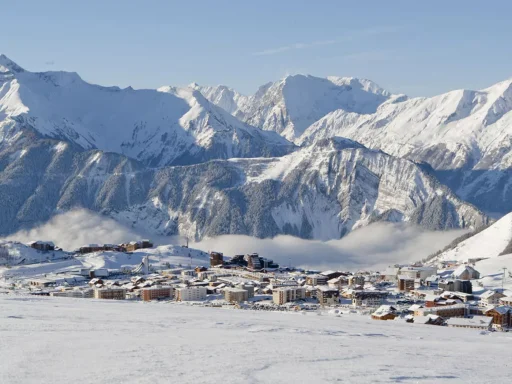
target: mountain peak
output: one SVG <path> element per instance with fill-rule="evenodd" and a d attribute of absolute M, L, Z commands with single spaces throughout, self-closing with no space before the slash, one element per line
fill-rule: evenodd
<path fill-rule="evenodd" d="M 24 71 L 24 69 L 17 64 L 6 56 L 7 55 L 1 54 L 0 55 L 0 67 L 3 67 L 10 71 L 18 73 Z"/>

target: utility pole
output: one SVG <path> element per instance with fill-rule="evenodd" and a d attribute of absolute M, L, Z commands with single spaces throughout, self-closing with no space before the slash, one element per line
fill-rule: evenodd
<path fill-rule="evenodd" d="M 506 274 L 506 272 L 507 268 L 505 267 L 501 268 L 503 269 L 502 286 L 502 292 L 504 288 L 504 282 Z"/>

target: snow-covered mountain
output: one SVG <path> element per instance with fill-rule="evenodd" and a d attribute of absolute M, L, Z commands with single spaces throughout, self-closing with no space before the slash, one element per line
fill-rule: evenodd
<path fill-rule="evenodd" d="M 20 141 L 0 152 L 0 234 L 5 235 L 46 221 L 57 213 L 81 207 L 100 212 L 132 227 L 142 229 L 147 233 L 171 235 L 180 234 L 196 239 L 225 234 L 243 234 L 261 237 L 289 234 L 305 238 L 326 239 L 339 238 L 354 229 L 376 221 L 410 222 L 430 229 L 475 228 L 487 222 L 487 218 L 474 207 L 460 200 L 421 167 L 410 161 L 390 156 L 380 151 L 369 150 L 357 143 L 344 139 L 326 140 L 279 158 L 264 158 L 217 160 L 188 166 L 166 167 L 155 169 L 121 155 L 97 150 L 86 151 L 68 142 L 36 139 L 32 142 Z"/>
<path fill-rule="evenodd" d="M 381 104 L 373 114 L 360 114 L 337 110 L 325 116 L 310 126 L 297 142 L 301 144 L 333 136 L 344 136 L 358 141 L 369 147 L 380 149 L 390 154 L 427 163 L 434 168 L 439 179 L 448 185 L 462 198 L 489 212 L 507 213 L 512 210 L 512 80 L 508 80 L 481 91 L 458 90 L 430 98 L 417 98 L 400 101 L 391 99 Z"/>
<path fill-rule="evenodd" d="M 25 70 L 1 54 L 0 59 L 0 145 L 8 145 L 28 133 L 68 141 L 86 149 L 96 149 L 123 154 L 151 166 L 162 166 L 172 164 L 189 164 L 219 158 L 273 156 L 283 155 L 294 149 L 292 144 L 274 132 L 265 132 L 240 121 L 222 109 L 209 102 L 198 92 L 192 89 L 163 88 L 159 92 L 155 90 L 134 90 L 130 88 L 103 87 L 86 83 L 76 73 L 62 72 L 51 72 L 33 73 Z"/>
<path fill-rule="evenodd" d="M 435 260 L 450 260 L 466 262 L 470 259 L 489 258 L 497 258 L 507 254 L 512 253 L 512 213 L 509 213 L 485 229 L 464 240 L 447 250 L 439 254 Z"/>
<path fill-rule="evenodd" d="M 347 78 L 338 79 L 334 78 L 320 79 L 309 76 L 292 76 L 278 82 L 265 85 L 255 95 L 248 98 L 239 97 L 232 89 L 220 98 L 222 87 L 200 89 L 211 101 L 220 105 L 238 104 L 236 111 L 232 106 L 227 110 L 244 120 L 264 129 L 275 131 L 301 145 L 331 137 L 345 137 L 359 142 L 370 148 L 380 149 L 392 155 L 427 163 L 436 171 L 436 175 L 462 198 L 489 212 L 502 214 L 512 211 L 512 80 L 503 81 L 480 91 L 458 90 L 430 98 L 421 97 L 410 99 L 403 95 L 392 95 L 378 87 L 370 81 Z M 233 95 L 230 102 L 225 101 L 229 95 Z"/>
<path fill-rule="evenodd" d="M 282 80 L 264 85 L 252 96 L 244 96 L 231 89 L 224 86 L 212 87 L 202 87 L 196 84 L 190 86 L 198 90 L 213 103 L 223 108 L 227 111 L 250 124 L 268 131 L 275 131 L 290 140 L 296 140 L 302 135 L 305 129 L 322 117 L 333 111 L 340 110 L 362 114 L 374 113 L 381 103 L 389 99 L 391 95 L 371 81 L 362 79 L 333 77 L 323 78 L 302 75 L 286 76 Z"/>

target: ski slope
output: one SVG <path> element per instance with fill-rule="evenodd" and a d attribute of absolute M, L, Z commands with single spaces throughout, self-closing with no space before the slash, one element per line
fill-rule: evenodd
<path fill-rule="evenodd" d="M 495 223 L 483 231 L 458 244 L 455 248 L 441 254 L 438 259 L 445 260 L 452 260 L 464 262 L 471 258 L 495 258 L 504 250 L 512 238 L 512 212 L 503 217 Z"/>
<path fill-rule="evenodd" d="M 403 323 L 396 321 L 375 321 L 359 315 L 308 314 L 264 312 L 192 307 L 180 304 L 117 302 L 88 299 L 44 298 L 0 296 L 0 326 L 2 341 L 0 345 L 0 383 L 98 383 L 224 383 L 370 383 L 483 383 L 502 382 L 510 372 L 509 354 L 504 353 L 510 346 L 512 335 L 505 333 L 483 334 L 479 331 Z"/>

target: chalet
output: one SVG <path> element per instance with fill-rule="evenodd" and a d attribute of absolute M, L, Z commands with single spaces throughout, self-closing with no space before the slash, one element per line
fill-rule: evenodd
<path fill-rule="evenodd" d="M 84 246 L 83 246 L 78 249 L 78 253 L 84 254 L 102 251 L 104 250 L 103 245 L 95 244 L 89 244 Z"/>
<path fill-rule="evenodd" d="M 485 330 L 490 330 L 492 324 L 493 318 L 486 316 L 474 316 L 470 318 L 451 318 L 445 321 L 449 327 L 466 328 Z"/>
<path fill-rule="evenodd" d="M 328 280 L 328 282 L 327 283 L 330 288 L 339 289 L 341 289 L 341 287 L 348 285 L 348 281 L 347 277 L 343 276 L 341 276 Z"/>
<path fill-rule="evenodd" d="M 371 318 L 375 320 L 394 320 L 397 315 L 396 312 L 396 308 L 392 306 L 386 305 L 381 305 L 375 312 L 371 314 Z"/>
<path fill-rule="evenodd" d="M 224 263 L 224 261 L 223 254 L 219 252 L 210 252 L 210 267 L 218 266 L 222 266 Z"/>
<path fill-rule="evenodd" d="M 392 267 L 388 267 L 382 274 L 381 278 L 386 281 L 395 282 L 397 281 L 397 277 L 399 273 L 400 269 L 400 267 L 399 266 L 396 266 Z"/>
<path fill-rule="evenodd" d="M 500 299 L 504 298 L 505 296 L 502 290 L 500 289 L 496 289 L 498 290 L 489 290 L 480 295 L 480 305 L 484 306 L 497 305 L 500 303 Z"/>
<path fill-rule="evenodd" d="M 466 280 L 479 279 L 480 277 L 480 273 L 472 267 L 467 265 L 462 265 L 456 269 L 452 274 L 452 279 Z"/>
<path fill-rule="evenodd" d="M 435 267 L 412 266 L 411 266 L 407 267 L 401 267 L 399 273 L 399 275 L 406 276 L 413 279 L 419 279 L 423 281 L 424 280 L 429 276 L 437 274 L 437 268 Z"/>
<path fill-rule="evenodd" d="M 459 298 L 460 297 L 453 296 L 449 296 L 445 297 L 436 295 L 427 295 L 425 298 L 425 307 L 429 308 L 436 307 L 445 306 L 449 306 L 453 305 L 460 304 L 464 301 Z"/>
<path fill-rule="evenodd" d="M 442 317 L 435 315 L 429 314 L 431 315 L 427 315 L 423 316 L 422 315 L 413 317 L 413 322 L 414 324 L 433 325 L 443 325 L 444 321 Z"/>
<path fill-rule="evenodd" d="M 33 241 L 28 244 L 31 248 L 44 252 L 52 251 L 55 250 L 55 246 L 53 242 L 49 241 Z"/>
<path fill-rule="evenodd" d="M 432 314 L 440 316 L 444 318 L 457 317 L 464 317 L 469 311 L 465 304 L 457 304 L 453 305 L 442 306 L 432 307 L 428 307 L 416 310 L 414 313 L 415 316 Z"/>
<path fill-rule="evenodd" d="M 502 305 L 506 305 L 512 307 L 512 297 L 503 297 L 499 299 L 500 304 Z"/>
<path fill-rule="evenodd" d="M 93 286 L 102 286 L 104 285 L 104 281 L 102 279 L 98 278 L 94 278 L 90 280 L 88 284 L 92 287 Z"/>
<path fill-rule="evenodd" d="M 493 318 L 493 328 L 500 329 L 500 330 L 507 329 L 512 327 L 512 307 L 504 306 L 498 306 L 493 308 L 486 311 L 485 315 Z"/>

